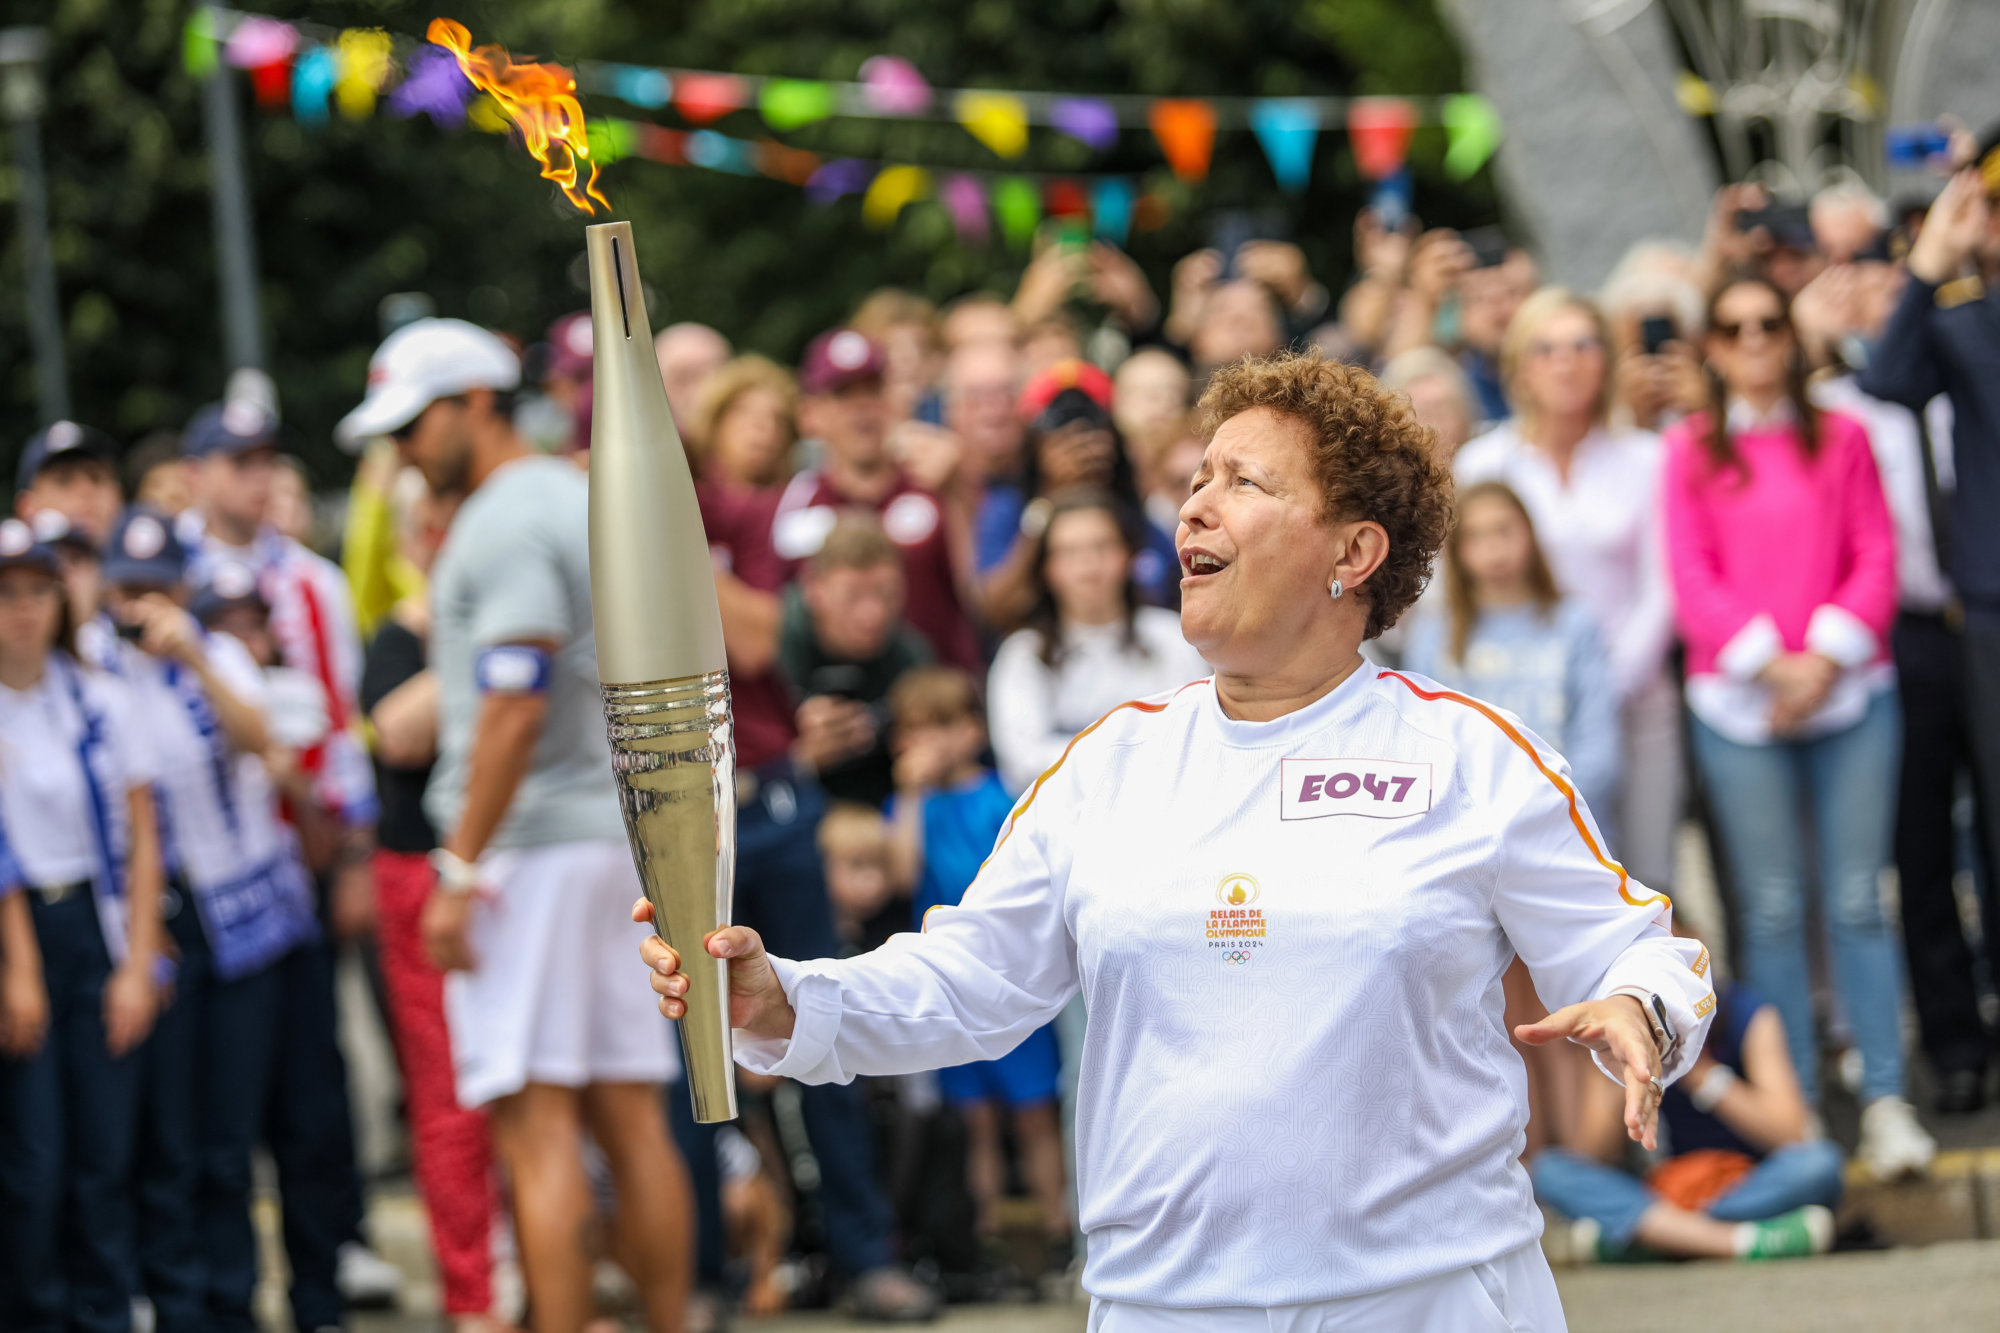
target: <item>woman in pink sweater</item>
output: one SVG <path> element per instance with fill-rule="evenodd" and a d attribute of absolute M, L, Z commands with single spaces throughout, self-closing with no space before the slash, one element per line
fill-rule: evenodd
<path fill-rule="evenodd" d="M 1745 977 L 1777 1004 L 1808 1101 L 1817 1101 L 1817 1045 L 1807 963 L 1805 829 L 1812 829 L 1838 988 L 1864 1062 L 1862 1158 L 1884 1178 L 1925 1167 L 1935 1149 L 1905 1098 L 1900 1031 L 1900 956 L 1880 901 L 1877 879 L 1890 857 L 1901 721 L 1886 637 L 1898 604 L 1894 532 L 1865 430 L 1850 417 L 1815 411 L 1808 399 L 1786 299 L 1762 277 L 1728 281 L 1711 300 L 1707 349 L 1715 405 L 1668 431 L 1664 500 L 1668 555 L 1687 664 L 1693 750 L 1740 900 Z"/>

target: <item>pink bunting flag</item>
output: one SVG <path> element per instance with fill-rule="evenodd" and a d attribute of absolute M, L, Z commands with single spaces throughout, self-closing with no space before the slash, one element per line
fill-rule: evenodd
<path fill-rule="evenodd" d="M 921 74 L 906 60 L 892 55 L 879 55 L 871 58 L 862 65 L 860 74 L 868 104 L 879 114 L 893 116 L 917 116 L 929 110 L 933 91 Z"/>
<path fill-rule="evenodd" d="M 951 217 L 960 242 L 967 244 L 985 244 L 990 237 L 990 219 L 985 189 L 978 178 L 963 174 L 955 174 L 946 178 L 940 189 L 940 198 Z"/>

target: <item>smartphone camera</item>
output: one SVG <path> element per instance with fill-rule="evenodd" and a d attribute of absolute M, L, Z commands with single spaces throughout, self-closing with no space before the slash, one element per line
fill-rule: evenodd
<path fill-rule="evenodd" d="M 1676 339 L 1677 335 L 1672 319 L 1663 315 L 1645 317 L 1640 323 L 1640 337 L 1645 355 L 1653 356 L 1659 355 L 1665 344 Z"/>

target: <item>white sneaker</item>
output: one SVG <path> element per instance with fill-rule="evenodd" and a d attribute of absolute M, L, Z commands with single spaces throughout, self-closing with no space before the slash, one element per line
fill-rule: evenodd
<path fill-rule="evenodd" d="M 1601 1244 L 1602 1232 L 1600 1224 L 1591 1218 L 1580 1218 L 1570 1224 L 1568 1240 L 1569 1262 L 1573 1265 L 1587 1265 L 1597 1263 L 1602 1256 Z"/>
<path fill-rule="evenodd" d="M 349 1305 L 365 1309 L 391 1308 L 396 1304 L 404 1283 L 404 1276 L 400 1269 L 379 1256 L 366 1246 L 356 1242 L 349 1242 L 340 1246 L 337 1255 L 336 1286 Z"/>
<path fill-rule="evenodd" d="M 1913 1106 L 1901 1096 L 1884 1096 L 1870 1103 L 1863 1111 L 1857 1155 L 1878 1180 L 1887 1181 L 1926 1172 L 1937 1152 L 1937 1142 L 1919 1125 Z"/>

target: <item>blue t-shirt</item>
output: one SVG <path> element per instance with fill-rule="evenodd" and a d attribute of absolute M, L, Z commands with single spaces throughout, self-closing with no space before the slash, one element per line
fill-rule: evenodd
<path fill-rule="evenodd" d="M 924 914 L 934 906 L 957 906 L 993 848 L 1013 806 L 1013 799 L 1005 790 L 995 772 L 989 769 L 957 787 L 930 794 L 923 805 L 924 869 L 913 894 L 913 925 L 921 930 Z M 890 819 L 895 818 L 895 797 L 886 812 Z"/>

